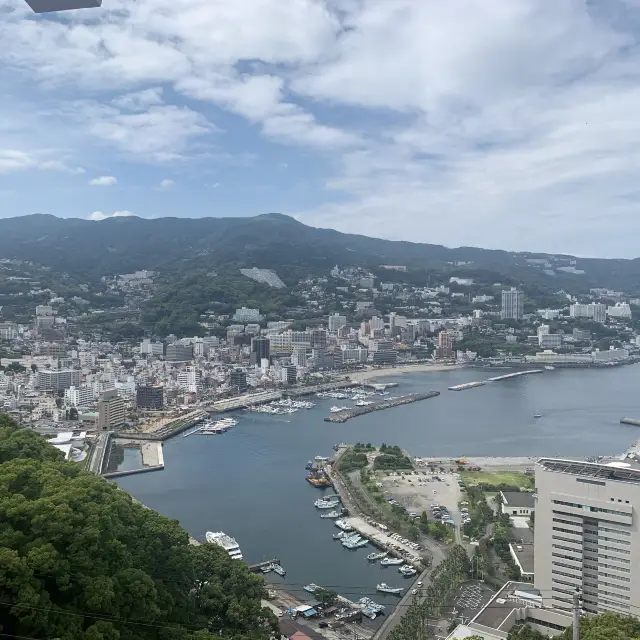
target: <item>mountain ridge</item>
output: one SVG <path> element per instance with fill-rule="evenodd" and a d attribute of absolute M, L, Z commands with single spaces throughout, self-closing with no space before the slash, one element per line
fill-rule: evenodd
<path fill-rule="evenodd" d="M 165 217 L 148 219 L 135 216 L 111 217 L 98 221 L 75 218 L 59 218 L 50 214 L 36 214 L 0 219 L 0 256 L 31 261 L 63 272 L 94 277 L 144 269 L 168 271 L 188 266 L 208 268 L 227 267 L 234 269 L 255 266 L 283 271 L 282 277 L 297 278 L 326 272 L 335 264 L 378 268 L 384 264 L 402 265 L 417 271 L 438 270 L 453 274 L 485 270 L 504 277 L 506 282 L 520 282 L 555 288 L 571 285 L 583 290 L 585 285 L 618 288 L 640 287 L 640 259 L 579 258 L 570 255 L 539 252 L 521 252 L 473 247 L 447 247 L 443 245 L 384 239 L 312 227 L 282 213 L 266 213 L 250 217 L 194 218 Z M 569 266 L 569 261 L 575 261 L 585 274 L 565 273 L 556 269 Z M 547 260 L 555 275 L 545 273 L 544 265 L 526 262 L 533 259 Z"/>

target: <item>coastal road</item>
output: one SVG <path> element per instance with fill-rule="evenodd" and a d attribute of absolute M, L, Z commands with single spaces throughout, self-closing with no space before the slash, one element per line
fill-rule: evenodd
<path fill-rule="evenodd" d="M 100 433 L 100 434 L 92 452 L 91 458 L 88 465 L 88 470 L 92 473 L 99 475 L 101 474 L 108 443 L 110 442 L 111 431 Z"/>

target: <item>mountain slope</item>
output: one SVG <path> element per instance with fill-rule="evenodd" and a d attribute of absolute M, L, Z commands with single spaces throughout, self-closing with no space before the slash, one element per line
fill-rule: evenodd
<path fill-rule="evenodd" d="M 554 268 L 569 265 L 570 256 L 553 256 L 464 247 L 451 249 L 438 245 L 383 240 L 310 227 L 282 214 L 268 214 L 247 218 L 172 218 L 144 219 L 136 217 L 111 218 L 98 222 L 37 214 L 16 218 L 0 219 L 0 257 L 28 260 L 87 279 L 145 268 L 170 272 L 193 267 L 213 268 L 220 267 L 238 268 L 255 266 L 274 269 L 286 280 L 293 281 L 308 274 L 325 274 L 335 264 L 374 267 L 384 264 L 401 264 L 415 270 L 437 270 L 455 274 L 480 270 L 488 271 L 509 280 L 556 288 L 567 287 L 585 290 L 590 286 L 602 286 L 635 291 L 640 285 L 640 260 L 577 259 L 577 267 L 586 271 L 586 276 L 556 271 L 552 277 L 544 272 L 544 265 L 527 263 L 530 258 L 548 259 Z M 463 267 L 455 265 L 460 262 L 473 263 Z"/>

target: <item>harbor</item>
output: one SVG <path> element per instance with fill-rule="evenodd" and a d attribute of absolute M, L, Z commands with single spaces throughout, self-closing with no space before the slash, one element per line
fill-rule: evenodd
<path fill-rule="evenodd" d="M 418 393 L 400 397 L 374 404 L 358 407 L 352 409 L 348 408 L 337 411 L 324 418 L 325 422 L 343 423 L 352 418 L 368 414 L 373 412 L 380 411 L 432 398 L 440 395 L 440 391 L 432 391 L 425 393 Z"/>

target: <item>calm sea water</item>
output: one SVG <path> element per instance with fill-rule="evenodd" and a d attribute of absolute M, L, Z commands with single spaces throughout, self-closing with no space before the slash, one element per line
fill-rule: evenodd
<path fill-rule="evenodd" d="M 369 548 L 349 552 L 331 538 L 337 530 L 329 520 L 321 520 L 312 502 L 323 492 L 305 483 L 305 463 L 316 455 L 331 455 L 334 443 L 355 441 L 397 444 L 420 456 L 451 456 L 588 455 L 621 453 L 640 436 L 640 428 L 618 424 L 622 416 L 640 418 L 639 380 L 640 365 L 601 370 L 556 370 L 459 392 L 449 392 L 446 387 L 499 374 L 493 371 L 467 369 L 437 373 L 411 374 L 388 379 L 399 383 L 397 394 L 440 389 L 440 397 L 356 418 L 341 425 L 323 422 L 331 405 L 344 403 L 331 399 L 316 399 L 316 407 L 286 417 L 240 412 L 238 426 L 222 436 L 178 436 L 164 444 L 165 471 L 121 478 L 117 484 L 148 506 L 178 521 L 196 538 L 202 540 L 207 530 L 223 530 L 237 539 L 249 564 L 278 556 L 288 572 L 286 578 L 268 578 L 297 594 L 309 581 L 335 589 L 353 600 L 365 594 L 391 606 L 394 597 L 374 593 L 378 581 L 407 586 L 394 568 L 383 569 L 366 561 Z M 535 412 L 544 416 L 534 420 Z"/>

